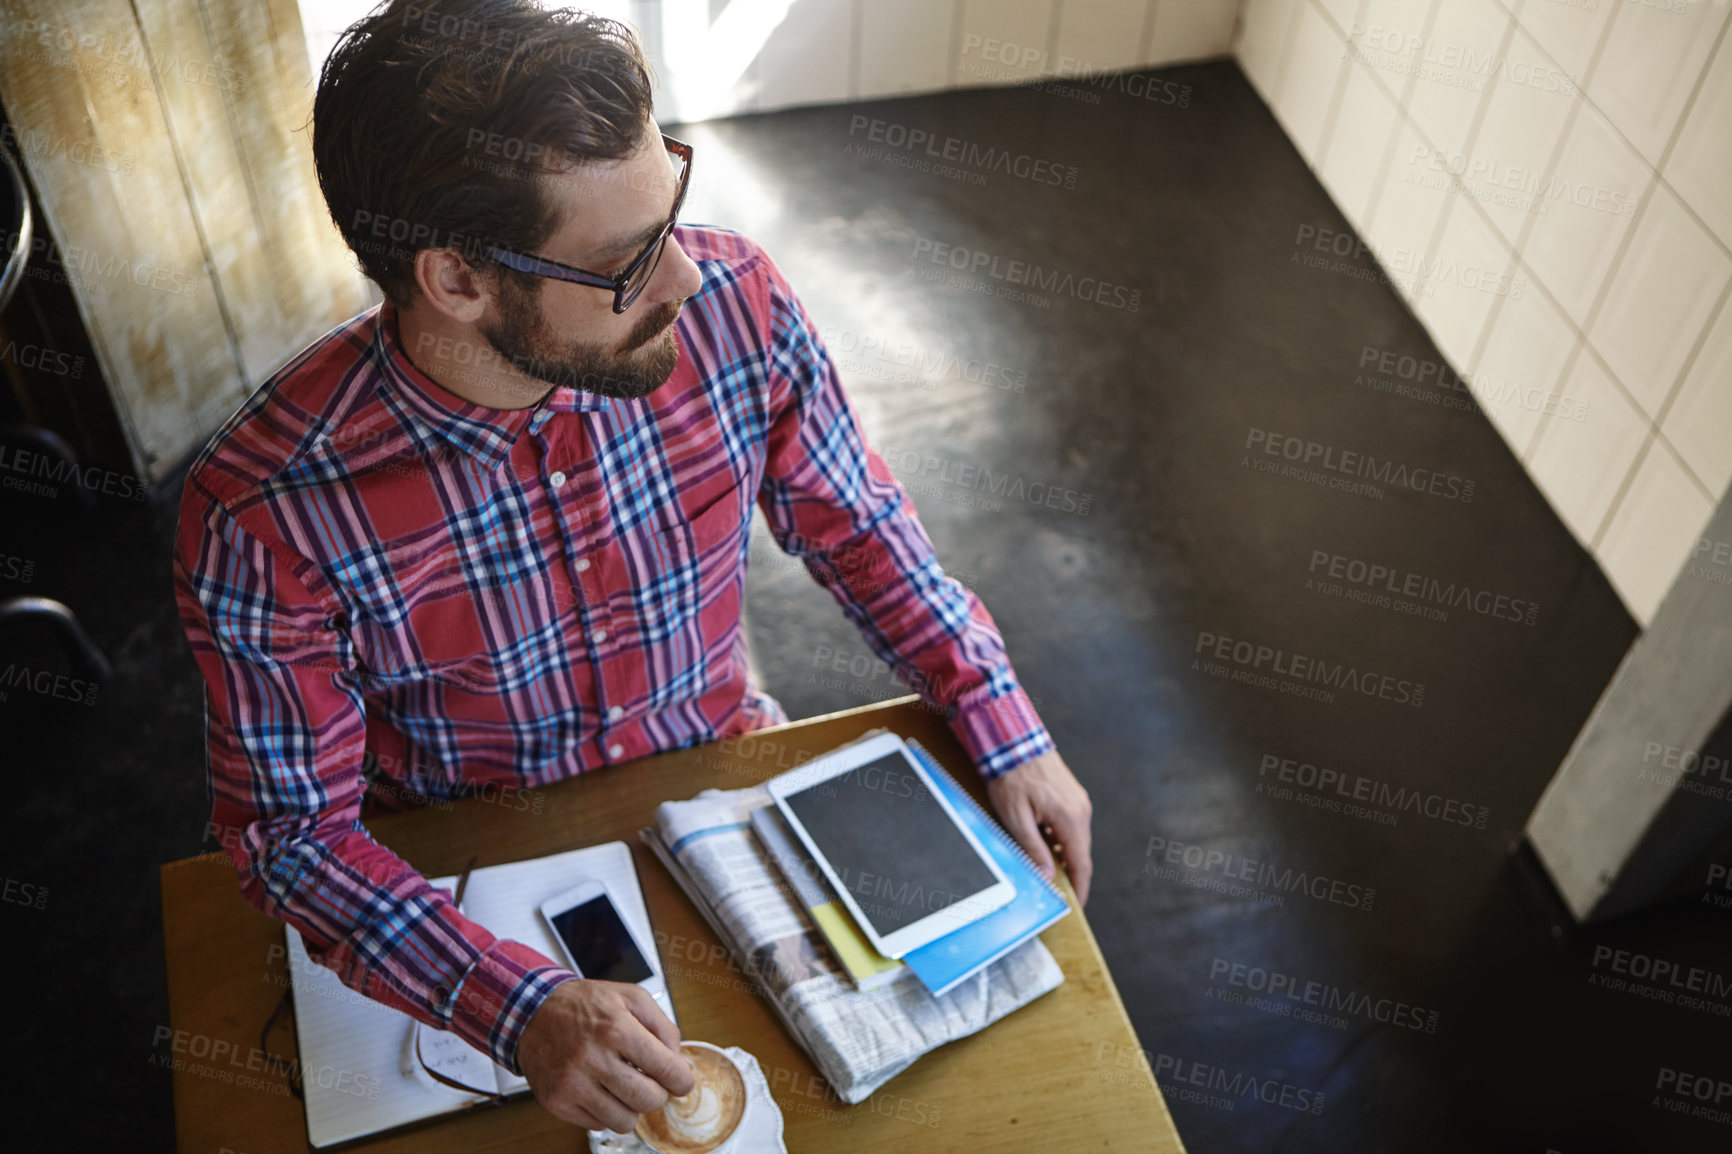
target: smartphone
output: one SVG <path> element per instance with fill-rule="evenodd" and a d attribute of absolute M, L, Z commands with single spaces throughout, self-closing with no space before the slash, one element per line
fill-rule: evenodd
<path fill-rule="evenodd" d="M 567 963 L 581 978 L 636 983 L 643 987 L 667 1016 L 678 1025 L 654 944 L 643 942 L 631 928 L 606 884 L 599 879 L 589 879 L 543 903 L 540 911 L 565 953 Z"/>

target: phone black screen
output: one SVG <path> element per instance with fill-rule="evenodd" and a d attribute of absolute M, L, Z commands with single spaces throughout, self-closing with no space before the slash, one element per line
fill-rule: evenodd
<path fill-rule="evenodd" d="M 653 971 L 638 949 L 615 907 L 605 893 L 552 917 L 551 922 L 583 978 L 636 983 L 653 976 Z"/>

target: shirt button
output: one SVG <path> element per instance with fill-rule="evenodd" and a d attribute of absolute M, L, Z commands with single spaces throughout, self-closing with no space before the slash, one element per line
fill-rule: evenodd
<path fill-rule="evenodd" d="M 619 758 L 623 756 L 624 752 L 624 747 L 620 744 L 615 744 L 610 746 L 608 752 L 610 757 Z"/>
<path fill-rule="evenodd" d="M 561 488 L 566 484 L 567 478 L 565 474 L 561 471 L 556 471 L 550 475 L 549 481 L 552 487 L 556 490 Z"/>
<path fill-rule="evenodd" d="M 623 716 L 624 712 L 623 707 L 615 705 L 608 710 L 608 716 L 610 720 L 618 720 Z"/>
<path fill-rule="evenodd" d="M 608 634 L 605 629 L 598 629 L 591 633 L 590 638 L 593 643 L 599 645 L 606 641 Z"/>
<path fill-rule="evenodd" d="M 591 562 L 586 558 L 580 558 L 574 566 L 579 573 L 588 571 L 591 566 Z"/>

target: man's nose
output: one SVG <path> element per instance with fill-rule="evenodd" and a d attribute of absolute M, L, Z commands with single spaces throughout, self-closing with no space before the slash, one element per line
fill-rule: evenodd
<path fill-rule="evenodd" d="M 646 290 L 657 301 L 684 299 L 695 296 L 702 283 L 701 272 L 671 234 L 666 243 L 660 264 L 653 282 Z"/>

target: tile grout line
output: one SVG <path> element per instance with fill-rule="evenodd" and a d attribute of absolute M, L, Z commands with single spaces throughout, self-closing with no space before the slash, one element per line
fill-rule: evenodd
<path fill-rule="evenodd" d="M 1671 441 L 1663 426 L 1692 372 L 1697 360 L 1722 316 L 1728 313 L 1728 300 L 1732 298 L 1732 277 L 1729 277 L 1694 344 L 1688 353 L 1677 377 L 1654 418 L 1653 423 L 1657 433 L 1670 446 Z M 1718 503 L 1719 497 L 1710 490 L 1706 480 L 1698 476 L 1694 467 L 1679 455 L 1686 473 L 1701 489 L 1711 502 Z"/>
<path fill-rule="evenodd" d="M 1353 62 L 1350 53 L 1343 52 L 1341 64 L 1325 115 L 1325 120 L 1316 150 L 1316 159 L 1313 169 L 1321 185 L 1322 171 L 1334 142 L 1334 135 L 1345 93 L 1352 75 Z M 1310 0 L 1311 7 L 1322 17 L 1326 24 L 1339 33 L 1340 29 L 1320 0 Z M 1355 7 L 1356 22 L 1360 7 Z M 1356 0 L 1361 7 L 1366 0 Z"/>
<path fill-rule="evenodd" d="M 849 75 L 848 84 L 851 102 L 861 100 L 863 64 L 863 25 L 865 0 L 853 0 L 850 16 L 850 34 Z"/>
<path fill-rule="evenodd" d="M 1422 269 L 1425 256 L 1437 253 L 1462 198 L 1460 194 L 1449 196 L 1446 184 L 1446 199 L 1443 208 L 1428 240 L 1426 252 L 1421 258 Z M 1463 148 L 1466 155 L 1471 155 L 1489 110 L 1495 89 L 1494 85 L 1488 85 L 1480 99 L 1470 123 Z M 1474 197 L 1466 196 L 1471 212 L 1477 210 L 1482 223 L 1495 240 L 1502 244 L 1503 239 L 1500 231 Z M 1500 41 L 1497 58 L 1503 58 L 1515 34 L 1515 22 L 1512 15 L 1508 20 Z M 1513 246 L 1506 245 L 1508 251 L 1503 268 L 1504 275 L 1508 276 L 1516 263 L 1516 254 Z M 1481 336 L 1491 328 L 1492 318 L 1489 314 L 1483 325 Z M 1517 449 L 1517 459 L 1526 465 L 1526 449 Z M 1476 337 L 1474 353 L 1478 352 L 1479 341 Z M 1453 174 L 1447 174 L 1454 181 Z"/>
<path fill-rule="evenodd" d="M 965 19 L 965 7 L 967 0 L 951 0 L 951 33 L 949 51 L 946 62 L 946 87 L 956 88 L 960 59 L 960 50 L 962 39 L 962 29 Z"/>
<path fill-rule="evenodd" d="M 1540 219 L 1536 213 L 1527 213 L 1516 233 L 1516 243 L 1510 245 L 1510 255 L 1514 256 L 1517 269 L 1525 270 L 1529 280 L 1563 320 L 1569 332 L 1569 352 L 1547 395 L 1556 395 L 1574 370 L 1588 341 L 1588 328 L 1585 320 L 1579 327 L 1573 316 L 1540 276 L 1540 271 L 1528 262 L 1528 247 Z M 1541 195 L 1557 178 L 1557 171 L 1564 161 L 1564 150 L 1569 144 L 1569 133 L 1573 133 L 1588 98 L 1587 88 L 1576 85 L 1576 92 L 1557 134 L 1557 139 L 1542 169 L 1538 191 Z M 1545 442 L 1545 437 L 1554 424 L 1551 412 L 1540 412 L 1540 422 L 1528 436 L 1528 444 L 1521 454 L 1522 464 L 1528 464 Z M 1635 402 L 1614 374 L 1609 374 L 1628 401 Z M 1491 334 L 1489 328 L 1486 332 L 1486 342 L 1490 346 Z M 1637 413 L 1643 410 L 1637 404 Z"/>
<path fill-rule="evenodd" d="M 1154 31 L 1158 15 L 1160 0 L 1146 0 L 1142 26 L 1140 30 L 1136 57 L 1138 68 L 1147 67 L 1152 47 Z M 1230 32 L 1229 37 L 1229 52 L 1232 36 Z"/>
<path fill-rule="evenodd" d="M 1708 53 L 1694 86 L 1679 115 L 1666 146 L 1653 166 L 1658 180 L 1667 186 L 1694 221 L 1728 257 L 1732 259 L 1732 249 L 1727 246 L 1732 237 L 1724 240 L 1698 216 L 1687 197 L 1671 186 L 1665 175 L 1665 170 L 1692 114 L 1702 89 L 1721 52 L 1727 51 L 1727 32 L 1732 26 L 1732 12 L 1723 20 L 1714 45 Z M 1732 57 L 1725 65 L 1732 70 Z"/>
<path fill-rule="evenodd" d="M 1663 172 L 1693 111 L 1707 78 L 1724 46 L 1728 27 L 1732 27 L 1732 12 L 1722 18 L 1714 43 L 1704 57 L 1703 64 L 1673 126 L 1665 146 L 1653 165 L 1657 173 Z"/>
<path fill-rule="evenodd" d="M 1276 61 L 1270 87 L 1273 99 L 1269 105 L 1271 115 L 1282 128 L 1283 133 L 1298 152 L 1297 143 L 1292 140 L 1292 136 L 1281 122 L 1281 117 L 1274 107 L 1284 87 L 1287 70 L 1294 48 L 1294 42 L 1297 34 L 1295 18 L 1304 0 L 1291 0 L 1288 9 L 1288 18 L 1281 43 L 1276 48 Z"/>
<path fill-rule="evenodd" d="M 1647 459 L 1655 443 L 1663 440 L 1650 424 L 1643 442 L 1612 499 L 1588 545 L 1589 552 L 1599 559 L 1599 551 L 1603 545 L 1605 536 L 1633 485 L 1634 479 Z"/>

